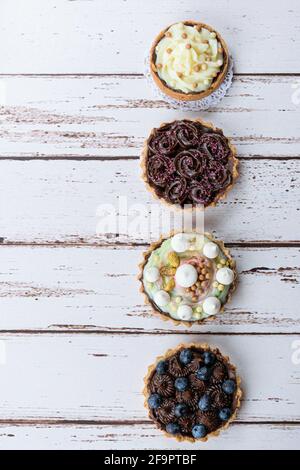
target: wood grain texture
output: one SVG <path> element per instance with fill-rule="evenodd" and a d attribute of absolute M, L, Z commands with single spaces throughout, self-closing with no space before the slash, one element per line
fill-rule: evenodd
<path fill-rule="evenodd" d="M 88 243 L 101 244 L 142 242 L 148 244 L 150 239 L 155 240 L 166 230 L 162 228 L 161 221 L 154 213 L 162 207 L 150 196 L 140 178 L 140 170 L 138 161 L 85 161 L 81 162 L 63 161 L 48 162 L 34 161 L 27 162 L 3 161 L 0 165 L 0 235 L 5 243 Z M 213 230 L 227 242 L 269 241 L 274 242 L 293 242 L 300 239 L 300 213 L 298 209 L 298 200 L 300 168 L 300 161 L 279 161 L 243 160 L 240 165 L 241 176 L 226 200 L 222 202 L 215 208 L 205 211 L 205 227 L 207 231 Z M 117 225 L 108 226 L 103 223 L 103 215 L 113 211 L 117 214 Z M 137 214 L 141 229 L 137 229 L 131 222 Z M 126 203 L 129 211 L 128 225 L 123 215 L 127 213 Z M 127 199 L 119 206 L 120 197 Z M 112 206 L 99 206 L 102 204 L 112 204 Z"/>
<path fill-rule="evenodd" d="M 157 99 L 142 76 L 99 76 L 43 77 L 5 76 L 0 79 L 0 89 L 2 93 L 0 104 L 1 140 L 0 157 L 45 158 L 55 157 L 84 158 L 93 157 L 118 158 L 122 156 L 138 157 L 144 141 L 152 128 L 158 126 L 164 121 L 169 121 L 187 116 L 186 112 L 170 109 L 166 102 Z M 237 146 L 239 155 L 243 157 L 300 158 L 299 143 L 300 126 L 298 117 L 300 96 L 298 102 L 295 90 L 291 87 L 298 82 L 295 77 L 279 76 L 236 76 L 232 87 L 222 102 L 215 108 L 200 114 L 203 118 L 221 127 Z M 192 117 L 200 116 L 196 113 L 187 113 Z"/>
<path fill-rule="evenodd" d="M 219 449 L 236 450 L 242 449 L 299 450 L 300 424 L 276 424 L 234 423 L 227 431 L 222 433 L 217 439 L 212 439 L 207 442 L 194 445 L 187 443 L 178 443 L 173 439 L 162 439 L 160 432 L 147 423 L 128 425 L 121 423 L 117 426 L 109 425 L 82 425 L 78 424 L 70 425 L 50 425 L 44 424 L 28 425 L 0 424 L 0 449 L 41 450 L 45 449 L 88 450 L 102 449 L 113 450 L 122 448 L 127 449 L 155 449 L 184 451 L 185 450 L 215 450 Z"/>
<path fill-rule="evenodd" d="M 142 258 L 142 248 L 95 248 L 23 247 L 1 246 L 0 251 L 1 264 L 0 269 L 0 330 L 15 330 L 93 331 L 153 334 L 179 332 L 184 331 L 188 334 L 216 332 L 221 333 L 300 333 L 299 306 L 299 280 L 300 248 L 236 248 L 231 251 L 236 260 L 239 274 L 239 285 L 225 313 L 218 315 L 213 321 L 187 328 L 174 326 L 171 322 L 164 322 L 153 314 L 149 308 L 145 307 L 143 298 L 139 291 L 137 276 L 138 265 Z"/>
<path fill-rule="evenodd" d="M 65 334 L 25 334 L 11 335 L 0 335 L 2 355 L 1 378 L 1 389 L 2 405 L 0 411 L 0 420 L 13 419 L 24 419 L 37 420 L 41 419 L 72 420 L 126 421 L 147 420 L 141 390 L 143 386 L 143 378 L 149 365 L 169 348 L 187 341 L 208 342 L 212 345 L 218 345 L 224 354 L 228 354 L 236 365 L 240 374 L 245 395 L 238 417 L 239 422 L 258 422 L 299 421 L 299 411 L 300 399 L 299 393 L 300 367 L 291 360 L 294 353 L 293 342 L 297 340 L 299 349 L 299 336 L 295 335 L 274 336 L 270 335 L 239 335 L 235 336 L 213 335 L 209 337 L 198 335 L 145 335 Z M 2 360 L 4 349 L 6 353 L 6 360 Z"/>
<path fill-rule="evenodd" d="M 192 0 L 176 1 L 172 0 L 144 2 L 142 9 L 140 0 L 96 0 L 84 1 L 50 0 L 43 2 L 36 0 L 2 0 L 0 9 L 1 17 L 5 20 L 1 29 L 0 40 L 1 73 L 131 73 L 141 72 L 143 68 L 143 57 L 151 42 L 161 29 L 173 22 L 189 19 L 200 20 L 212 25 L 223 34 L 235 59 L 236 71 L 245 73 L 299 72 L 299 65 L 296 59 L 298 52 L 300 12 L 297 0 L 288 0 L 284 2 L 269 1 L 244 3 L 242 8 L 239 0 L 203 0 L 199 5 Z"/>

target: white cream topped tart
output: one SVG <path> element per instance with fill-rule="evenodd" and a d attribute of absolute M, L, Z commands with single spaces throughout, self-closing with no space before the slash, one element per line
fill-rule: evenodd
<path fill-rule="evenodd" d="M 155 51 L 156 58 L 155 63 L 158 75 L 170 88 L 186 93 L 196 93 L 204 91 L 208 89 L 221 70 L 224 62 L 224 52 L 221 43 L 218 41 L 216 33 L 210 31 L 204 27 L 187 25 L 181 22 L 173 25 L 166 31 L 164 37 L 160 40 L 156 46 Z"/>
<path fill-rule="evenodd" d="M 146 259 L 143 269 L 141 280 L 143 284 L 144 292 L 156 310 L 176 320 L 183 321 L 198 321 L 218 313 L 227 301 L 230 293 L 233 289 L 235 282 L 235 264 L 228 252 L 220 242 L 216 242 L 208 233 L 204 235 L 192 232 L 190 233 L 179 233 L 162 241 L 160 245 L 153 249 Z"/>

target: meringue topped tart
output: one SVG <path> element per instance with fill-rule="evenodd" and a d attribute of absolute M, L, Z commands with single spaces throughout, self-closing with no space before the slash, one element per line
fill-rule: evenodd
<path fill-rule="evenodd" d="M 167 94 L 178 99 L 185 100 L 196 100 L 208 95 L 217 88 L 225 77 L 228 67 L 228 53 L 226 44 L 219 34 L 211 27 L 202 23 L 187 21 L 174 24 L 162 32 L 158 37 L 152 47 L 151 54 L 151 73 L 157 85 Z"/>
<path fill-rule="evenodd" d="M 178 321 L 189 322 L 201 321 L 217 314 L 223 309 L 235 286 L 236 277 L 235 264 L 228 251 L 221 242 L 216 240 L 209 234 L 199 234 L 195 232 L 188 233 L 178 233 L 154 244 L 146 255 L 141 267 L 140 280 L 142 284 L 142 290 L 146 297 L 147 302 L 151 304 L 154 310 L 165 317 Z"/>

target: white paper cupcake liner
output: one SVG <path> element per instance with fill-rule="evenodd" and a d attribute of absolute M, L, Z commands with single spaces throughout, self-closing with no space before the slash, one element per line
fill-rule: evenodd
<path fill-rule="evenodd" d="M 228 70 L 226 75 L 223 81 L 216 91 L 213 92 L 208 96 L 196 101 L 182 101 L 174 99 L 166 95 L 158 88 L 153 79 L 150 70 L 150 56 L 147 52 L 144 63 L 144 74 L 150 87 L 157 98 L 166 102 L 169 104 L 170 108 L 183 110 L 186 111 L 201 111 L 206 110 L 217 105 L 224 97 L 232 84 L 233 76 L 233 60 L 231 56 L 229 58 Z"/>

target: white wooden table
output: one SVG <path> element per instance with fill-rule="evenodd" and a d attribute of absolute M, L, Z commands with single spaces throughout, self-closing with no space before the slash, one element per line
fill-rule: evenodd
<path fill-rule="evenodd" d="M 259 448 L 300 448 L 300 355 L 295 348 L 300 348 L 299 276 L 300 246 L 299 182 L 300 178 L 300 90 L 299 46 L 300 36 L 300 10 L 298 0 L 275 1 L 205 0 L 151 0 L 74 0 L 1 0 L 0 5 L 1 26 L 0 31 L 0 310 L 0 448 L 163 449 L 188 449 L 192 446 L 165 439 L 147 418 L 141 393 L 143 374 L 156 356 L 183 341 L 205 341 L 221 347 L 237 365 L 242 377 L 245 396 L 237 421 L 218 438 L 192 448 L 218 449 Z M 149 205 L 152 201 L 139 179 L 138 158 L 142 142 L 152 127 L 165 120 L 184 117 L 186 113 L 170 109 L 165 102 L 156 99 L 143 78 L 143 56 L 154 35 L 169 23 L 183 19 L 199 19 L 215 26 L 227 40 L 235 60 L 235 78 L 232 88 L 219 106 L 201 115 L 224 129 L 237 145 L 240 158 L 241 177 L 228 199 L 206 215 L 206 228 L 227 242 L 236 258 L 240 275 L 240 285 L 227 311 L 212 323 L 191 328 L 177 327 L 153 317 L 140 296 L 136 279 L 137 265 L 149 240 L 123 234 L 96 233 L 96 209 L 101 202 L 116 201 L 118 195 L 127 195 L 130 203 L 141 202 Z"/>

